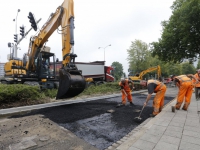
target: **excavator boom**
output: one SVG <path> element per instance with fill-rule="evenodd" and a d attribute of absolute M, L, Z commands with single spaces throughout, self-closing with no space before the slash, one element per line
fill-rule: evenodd
<path fill-rule="evenodd" d="M 157 70 L 158 79 L 161 75 L 161 70 L 159 65 L 154 67 L 148 68 L 148 69 L 141 72 L 139 76 L 140 79 L 142 79 L 144 75 L 150 72 Z"/>
<path fill-rule="evenodd" d="M 145 70 L 140 73 L 139 76 L 130 76 L 128 77 L 132 80 L 142 80 L 143 76 L 148 73 L 153 71 L 157 70 L 158 79 L 160 76 L 161 78 L 161 69 L 159 65 L 158 66 L 152 67 Z"/>
<path fill-rule="evenodd" d="M 38 35 L 34 36 L 30 42 L 29 47 L 28 54 L 27 54 L 29 58 L 27 63 L 26 64 L 26 70 L 33 72 L 36 70 L 35 61 L 45 43 L 55 30 L 59 31 L 62 37 L 62 54 L 63 58 L 62 63 L 63 65 L 59 72 L 60 77 L 59 80 L 59 85 L 58 92 L 56 98 L 57 99 L 61 99 L 66 98 L 73 97 L 77 95 L 82 92 L 85 88 L 85 81 L 83 76 L 82 75 L 80 70 L 78 70 L 74 62 L 75 62 L 75 57 L 78 57 L 77 56 L 74 52 L 74 31 L 73 33 L 74 27 L 74 4 L 73 0 L 64 0 L 64 1 L 61 6 L 60 6 L 56 9 L 55 13 L 51 14 L 50 18 L 48 20 L 39 31 Z M 61 27 L 61 30 L 58 29 L 58 27 Z"/>
<path fill-rule="evenodd" d="M 161 69 L 159 65 L 158 66 L 152 67 L 147 69 L 143 71 L 137 76 L 132 76 L 131 74 L 128 76 L 130 80 L 132 80 L 135 84 L 135 88 L 138 89 L 144 88 L 146 86 L 146 82 L 147 81 L 143 80 L 143 76 L 148 73 L 153 71 L 157 70 L 158 80 L 161 76 Z"/>

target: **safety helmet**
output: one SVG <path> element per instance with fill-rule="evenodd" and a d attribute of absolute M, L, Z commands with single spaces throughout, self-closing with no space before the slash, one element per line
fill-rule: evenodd
<path fill-rule="evenodd" d="M 125 79 L 126 78 L 121 78 L 121 81 L 124 81 Z"/>

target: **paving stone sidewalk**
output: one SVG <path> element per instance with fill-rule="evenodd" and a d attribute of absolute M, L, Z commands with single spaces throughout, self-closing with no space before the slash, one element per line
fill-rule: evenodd
<path fill-rule="evenodd" d="M 161 113 L 154 118 L 149 119 L 144 122 L 142 126 L 138 127 L 136 130 L 132 131 L 129 136 L 124 138 L 124 142 L 114 148 L 113 145 L 107 149 L 126 150 L 200 150 L 200 119 L 199 115 L 200 111 L 200 101 L 196 100 L 194 93 L 193 93 L 188 111 L 178 110 L 174 113 L 171 110 L 171 106 L 174 106 L 177 100 L 175 99 L 165 107 Z"/>

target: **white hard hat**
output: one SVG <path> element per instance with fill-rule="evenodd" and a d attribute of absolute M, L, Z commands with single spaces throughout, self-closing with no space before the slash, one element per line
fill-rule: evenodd
<path fill-rule="evenodd" d="M 124 81 L 126 79 L 122 78 L 121 77 L 121 81 Z"/>

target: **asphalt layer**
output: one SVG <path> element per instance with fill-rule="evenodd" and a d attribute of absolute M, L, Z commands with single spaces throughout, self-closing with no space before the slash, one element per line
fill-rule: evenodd
<path fill-rule="evenodd" d="M 133 100 L 134 106 L 130 106 L 128 102 L 126 106 L 124 106 L 117 108 L 116 107 L 121 101 L 121 97 L 110 98 L 108 99 L 98 100 L 81 103 L 67 105 L 61 106 L 32 111 L 32 112 L 22 116 L 28 116 L 32 115 L 41 114 L 61 126 L 69 130 L 75 134 L 75 135 L 101 150 L 105 149 L 122 138 L 130 132 L 142 122 L 138 123 L 134 121 L 134 118 L 139 116 L 139 112 L 135 111 L 141 110 L 147 95 L 141 94 L 133 94 Z M 142 121 L 146 120 L 153 111 L 152 104 L 152 100 L 154 97 L 153 95 L 148 104 L 144 109 L 141 115 Z M 165 96 L 165 105 L 175 97 Z M 18 115 L 19 116 L 11 116 L 14 118 L 23 117 Z M 112 110 L 110 114 L 108 110 Z"/>

